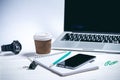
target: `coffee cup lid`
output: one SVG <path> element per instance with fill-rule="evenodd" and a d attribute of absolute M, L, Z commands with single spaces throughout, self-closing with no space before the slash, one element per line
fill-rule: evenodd
<path fill-rule="evenodd" d="M 43 33 L 44 32 L 40 33 L 36 33 L 34 36 L 34 40 L 39 40 L 43 41 L 50 40 L 52 38 L 52 34 L 47 32 Z"/>

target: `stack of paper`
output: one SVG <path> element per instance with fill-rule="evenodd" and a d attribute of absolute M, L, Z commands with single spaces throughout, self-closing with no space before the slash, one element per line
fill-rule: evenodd
<path fill-rule="evenodd" d="M 90 63 L 88 63 L 78 68 L 73 70 L 64 68 L 57 67 L 55 64 L 53 67 L 49 67 L 53 62 L 65 54 L 63 53 L 62 53 L 60 54 L 49 56 L 38 58 L 35 59 L 36 62 L 41 66 L 47 69 L 47 70 L 51 70 L 50 71 L 57 74 L 61 76 L 66 76 L 75 74 L 83 72 L 90 71 L 98 69 L 98 65 L 97 67 L 94 62 Z M 72 54 L 71 54 L 62 60 L 62 61 L 71 57 L 79 53 L 76 53 L 72 52 Z"/>

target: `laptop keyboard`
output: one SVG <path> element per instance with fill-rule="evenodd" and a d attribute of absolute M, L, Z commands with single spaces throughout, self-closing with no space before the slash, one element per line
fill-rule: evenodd
<path fill-rule="evenodd" d="M 70 33 L 66 33 L 66 35 L 61 39 L 64 41 L 77 41 L 90 42 L 96 42 L 107 43 L 111 43 L 120 44 L 120 36 L 106 35 L 100 35 L 96 34 L 98 35 L 92 34 L 84 34 Z"/>

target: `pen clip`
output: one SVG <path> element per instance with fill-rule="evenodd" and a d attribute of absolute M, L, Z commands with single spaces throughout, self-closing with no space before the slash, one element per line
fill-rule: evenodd
<path fill-rule="evenodd" d="M 38 64 L 34 61 L 32 61 L 28 68 L 28 69 L 33 70 L 37 67 Z"/>

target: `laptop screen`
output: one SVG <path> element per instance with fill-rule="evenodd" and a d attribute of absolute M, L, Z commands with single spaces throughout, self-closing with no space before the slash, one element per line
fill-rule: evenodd
<path fill-rule="evenodd" d="M 87 0 L 88 1 L 84 0 L 65 0 L 65 8 L 64 25 L 64 29 L 65 31 L 80 32 L 95 32 L 102 33 L 100 32 L 107 33 L 120 33 L 120 28 L 119 30 L 120 26 L 120 7 L 119 0 L 118 1 L 116 0 Z"/>

